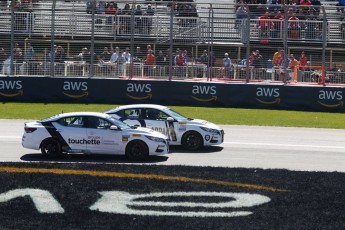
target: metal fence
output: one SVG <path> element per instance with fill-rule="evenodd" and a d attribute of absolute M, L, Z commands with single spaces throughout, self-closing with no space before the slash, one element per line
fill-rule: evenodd
<path fill-rule="evenodd" d="M 211 80 L 257 82 L 287 82 L 326 83 L 345 84 L 345 60 L 344 55 L 345 27 L 343 6 L 336 6 L 335 2 L 323 2 L 319 5 L 308 5 L 268 4 L 262 5 L 248 4 L 241 1 L 237 2 L 173 1 L 103 1 L 98 0 L 82 1 L 34 1 L 0 2 L 0 76 L 62 77 L 66 76 L 108 78 L 129 78 Z"/>

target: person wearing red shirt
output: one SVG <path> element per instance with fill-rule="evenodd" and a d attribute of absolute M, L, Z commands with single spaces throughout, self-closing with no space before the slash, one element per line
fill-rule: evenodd
<path fill-rule="evenodd" d="M 303 50 L 299 59 L 300 69 L 300 70 L 304 70 L 308 60 L 307 61 L 307 56 L 306 56 L 304 51 Z"/>
<path fill-rule="evenodd" d="M 117 12 L 117 6 L 116 6 L 112 3 L 111 3 L 106 7 L 105 11 L 105 14 L 108 15 L 106 23 L 108 24 L 112 24 L 112 23 L 114 20 L 114 16 Z"/>
<path fill-rule="evenodd" d="M 280 30 L 282 25 L 283 25 L 284 17 L 285 19 L 284 15 L 282 15 L 281 11 L 278 11 L 276 15 L 272 18 L 275 20 L 274 23 L 275 26 L 274 27 L 278 30 Z"/>
<path fill-rule="evenodd" d="M 291 38 L 295 39 L 299 38 L 300 27 L 299 24 L 299 18 L 296 17 L 295 13 L 293 13 L 288 19 L 288 30 L 289 38 Z"/>
<path fill-rule="evenodd" d="M 269 12 L 267 12 L 262 16 L 258 17 L 259 21 L 258 23 L 259 25 L 259 36 L 262 37 L 268 37 L 270 30 L 273 26 L 273 21 L 272 23 L 271 19 L 269 15 Z"/>
<path fill-rule="evenodd" d="M 185 77 L 186 75 L 186 71 L 185 67 L 187 63 L 186 62 L 186 58 L 182 50 L 179 50 L 176 56 L 175 57 L 175 62 L 176 68 L 175 66 L 176 71 L 176 75 L 180 77 Z"/>
<path fill-rule="evenodd" d="M 150 76 L 154 75 L 153 71 L 155 66 L 154 67 L 156 59 L 156 58 L 151 49 L 150 48 L 147 52 L 146 58 L 145 61 L 145 65 L 144 72 L 146 76 Z"/>

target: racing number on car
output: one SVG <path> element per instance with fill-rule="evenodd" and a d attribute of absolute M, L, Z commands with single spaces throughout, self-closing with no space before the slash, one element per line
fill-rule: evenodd
<path fill-rule="evenodd" d="M 167 134 L 170 140 L 175 141 L 177 141 L 177 138 L 175 129 L 174 125 L 174 121 L 166 121 L 167 130 L 168 130 Z"/>

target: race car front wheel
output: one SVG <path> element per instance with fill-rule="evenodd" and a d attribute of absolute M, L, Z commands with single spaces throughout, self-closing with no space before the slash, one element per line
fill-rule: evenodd
<path fill-rule="evenodd" d="M 185 133 L 182 138 L 182 145 L 185 149 L 194 151 L 200 149 L 203 145 L 203 141 L 202 136 L 197 132 L 191 131 L 186 133 Z"/>
<path fill-rule="evenodd" d="M 149 151 L 147 146 L 144 142 L 140 141 L 133 141 L 129 143 L 126 148 L 126 157 L 131 160 L 142 160 L 146 159 L 149 155 Z"/>
<path fill-rule="evenodd" d="M 49 158 L 55 158 L 61 155 L 62 153 L 61 145 L 58 141 L 58 140 L 52 138 L 44 141 L 41 145 L 41 151 L 43 155 Z"/>

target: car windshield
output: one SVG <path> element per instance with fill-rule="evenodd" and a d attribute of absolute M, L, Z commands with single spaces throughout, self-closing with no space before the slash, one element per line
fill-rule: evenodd
<path fill-rule="evenodd" d="M 54 120 L 59 117 L 59 114 L 52 116 L 38 121 L 42 122 L 46 122 L 49 121 Z"/>
<path fill-rule="evenodd" d="M 111 116 L 108 116 L 107 119 L 109 120 L 114 124 L 123 130 L 124 129 L 131 129 L 131 127 L 123 122 Z"/>
<path fill-rule="evenodd" d="M 165 109 L 164 112 L 168 114 L 170 116 L 177 120 L 184 120 L 188 119 L 188 118 L 173 110 L 169 108 L 167 109 Z"/>

